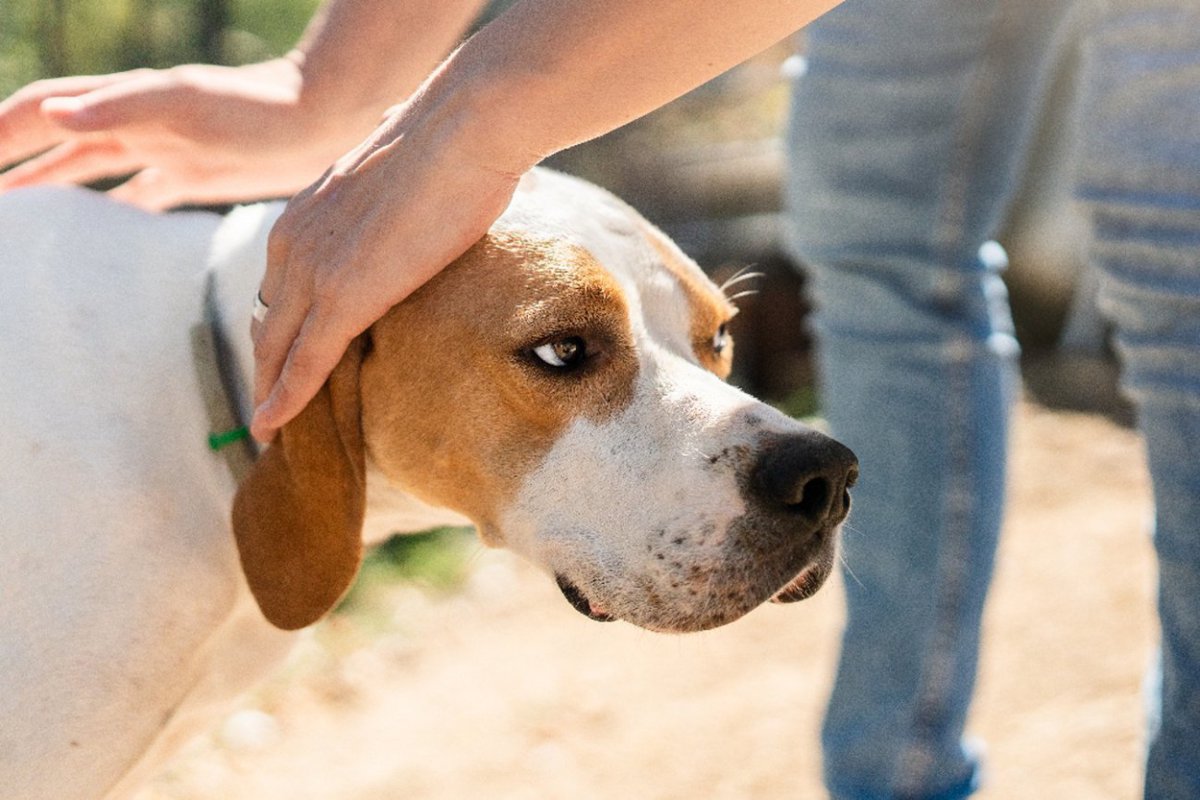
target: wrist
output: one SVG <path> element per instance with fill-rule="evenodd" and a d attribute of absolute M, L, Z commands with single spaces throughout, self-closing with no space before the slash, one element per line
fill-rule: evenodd
<path fill-rule="evenodd" d="M 294 140 L 305 144 L 325 165 L 361 141 L 378 123 L 381 111 L 379 105 L 365 103 L 359 94 L 314 74 L 305 52 L 298 47 L 280 57 L 244 68 L 252 70 L 281 89 L 286 94 Z"/>
<path fill-rule="evenodd" d="M 450 142 L 460 155 L 480 167 L 513 176 L 521 175 L 558 149 L 540 140 L 537 135 L 544 126 L 531 125 L 514 100 L 519 90 L 507 76 L 474 58 L 468 43 L 454 52 L 414 94 L 401 113 L 410 119 L 419 120 L 422 127 L 437 131 L 440 139 Z"/>

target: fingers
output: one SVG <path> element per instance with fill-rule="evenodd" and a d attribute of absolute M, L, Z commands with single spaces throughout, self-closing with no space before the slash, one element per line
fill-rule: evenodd
<path fill-rule="evenodd" d="M 9 190 L 36 184 L 72 184 L 85 183 L 107 177 L 113 177 L 133 172 L 141 166 L 137 161 L 117 140 L 110 138 L 94 138 L 66 142 L 55 147 L 43 154 L 21 164 L 0 175 L 0 191 Z"/>
<path fill-rule="evenodd" d="M 317 183 L 292 199 L 270 234 L 262 297 L 270 307 L 263 325 L 255 327 L 255 415 L 250 428 L 255 438 L 265 442 L 314 396 L 342 356 L 350 341 L 478 240 L 507 207 L 520 177 L 466 164 L 452 148 L 421 146 L 405 140 L 405 131 L 382 129 L 337 162 Z"/>
<path fill-rule="evenodd" d="M 308 281 L 296 281 L 271 289 L 269 281 L 265 281 L 261 293 L 269 307 L 264 321 L 253 325 L 256 364 L 254 397 L 255 411 L 251 424 L 251 433 L 260 441 L 270 441 L 280 427 L 300 412 L 319 390 L 342 356 L 350 340 L 360 331 L 340 329 L 337 324 L 345 321 L 329 312 L 330 304 L 313 303 Z"/>
<path fill-rule="evenodd" d="M 313 306 L 312 293 L 315 274 L 301 275 L 302 269 L 292 270 L 289 281 L 291 242 L 286 210 L 281 225 L 278 221 L 269 236 L 267 267 L 259 292 L 268 309 L 264 321 L 252 325 L 255 358 L 254 415 L 251 424 L 252 434 L 261 441 L 270 441 L 279 427 L 302 408 L 317 391 L 341 353 L 337 353 L 326 372 L 317 376 L 310 374 L 313 366 L 314 323 L 309 321 Z M 306 192 L 288 203 L 290 211 L 307 196 Z"/>
<path fill-rule="evenodd" d="M 20 161 L 64 141 L 69 135 L 42 111 L 43 103 L 54 98 L 66 99 L 91 92 L 115 83 L 128 80 L 141 71 L 100 76 L 86 76 L 38 81 L 28 85 L 0 103 L 0 168 Z"/>
<path fill-rule="evenodd" d="M 186 187 L 159 168 L 146 168 L 107 193 L 113 199 L 151 211 L 161 211 L 171 208 L 189 200 L 191 194 Z"/>
<path fill-rule="evenodd" d="M 83 183 L 137 171 L 143 164 L 113 135 L 104 134 L 151 119 L 165 119 L 177 111 L 188 92 L 180 90 L 179 82 L 163 72 L 142 70 L 106 76 L 53 80 L 33 83 L 0 105 L 0 166 L 45 150 L 42 154 L 0 175 L 0 191 L 37 184 Z M 159 174 L 149 175 L 120 193 L 121 199 L 149 208 L 165 208 L 167 189 Z"/>
<path fill-rule="evenodd" d="M 302 327 L 310 304 L 296 293 L 296 283 L 289 284 L 284 280 L 285 264 L 277 232 L 273 229 L 268 242 L 268 267 L 259 293 L 268 308 L 264 321 L 252 323 L 252 335 L 254 340 L 255 374 L 253 399 L 255 410 L 250 429 L 257 440 L 265 442 L 270 440 L 281 423 L 277 414 L 268 413 L 264 407 L 282 373 L 290 351 Z M 284 400 L 293 395 L 292 390 L 283 395 Z M 293 291 L 284 291 L 285 285 Z"/>
<path fill-rule="evenodd" d="M 48 97 L 41 105 L 41 113 L 58 126 L 76 132 L 91 132 L 118 128 L 150 120 L 166 121 L 182 110 L 186 111 L 187 99 L 191 97 L 190 86 L 177 78 L 178 72 L 144 70 L 133 73 L 125 73 L 123 80 L 107 83 L 81 95 Z"/>
<path fill-rule="evenodd" d="M 319 315 L 310 315 L 304 321 L 264 402 L 256 408 L 251 424 L 251 432 L 256 439 L 265 443 L 272 439 L 280 427 L 297 415 L 319 391 L 344 354 L 351 338 L 331 334 Z M 268 369 L 264 368 L 262 373 L 267 374 Z"/>

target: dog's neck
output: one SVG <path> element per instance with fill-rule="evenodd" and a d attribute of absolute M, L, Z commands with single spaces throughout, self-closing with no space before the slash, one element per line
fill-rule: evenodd
<path fill-rule="evenodd" d="M 229 214 L 214 237 L 209 259 L 209 268 L 215 276 L 215 302 L 220 330 L 229 345 L 230 368 L 244 390 L 237 403 L 240 418 L 248 421 L 252 415 L 254 355 L 250 332 L 254 297 L 262 280 L 268 232 L 285 205 L 279 202 L 238 208 Z M 367 457 L 367 504 L 363 535 L 366 545 L 374 544 L 395 533 L 416 532 L 435 527 L 470 525 L 469 520 L 453 511 L 428 505 L 391 483 Z"/>
<path fill-rule="evenodd" d="M 236 208 L 224 219 L 212 241 L 207 265 L 214 278 L 214 293 L 217 321 L 224 339 L 229 344 L 229 356 L 233 363 L 225 366 L 236 376 L 236 382 L 244 388 L 238 401 L 238 417 L 247 421 L 251 418 L 254 360 L 250 329 L 254 298 L 263 276 L 267 236 L 273 223 L 283 208 L 282 202 Z"/>

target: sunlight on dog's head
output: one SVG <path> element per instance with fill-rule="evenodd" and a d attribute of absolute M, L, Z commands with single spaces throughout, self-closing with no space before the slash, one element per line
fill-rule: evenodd
<path fill-rule="evenodd" d="M 845 517 L 854 468 L 849 451 L 726 384 L 733 350 L 727 327 L 737 309 L 668 239 L 610 195 L 571 179 L 540 176 L 541 187 L 525 187 L 501 222 L 470 251 L 378 322 L 361 340 L 358 386 L 365 461 L 397 487 L 432 505 L 452 509 L 473 520 L 486 544 L 512 548 L 550 573 L 574 607 L 594 619 L 620 619 L 658 631 L 698 630 L 730 622 L 773 596 L 796 600 L 814 591 L 829 572 L 838 526 Z"/>

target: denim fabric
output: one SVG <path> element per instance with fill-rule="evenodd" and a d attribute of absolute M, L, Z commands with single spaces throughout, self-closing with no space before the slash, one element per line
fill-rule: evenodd
<path fill-rule="evenodd" d="M 1106 273 L 1103 304 L 1117 327 L 1127 387 L 1138 402 L 1155 488 L 1163 641 L 1162 708 L 1148 755 L 1147 798 L 1200 798 L 1200 378 L 1200 66 L 1200 23 L 1196 0 L 1040 0 L 851 0 L 808 28 L 808 72 L 796 85 L 790 132 L 792 163 L 788 184 L 793 249 L 813 269 L 825 410 L 835 433 L 858 453 L 863 470 L 844 547 L 848 616 L 836 682 L 822 731 L 827 785 L 835 798 L 960 798 L 979 784 L 979 756 L 961 735 L 974 683 L 980 621 L 1000 522 L 1008 412 L 1016 349 L 1001 281 L 1003 252 L 989 240 L 1008 208 L 1028 150 L 1032 126 L 1045 107 L 1048 70 L 1082 20 L 1088 21 L 1092 53 L 1083 123 L 1081 190 L 1097 223 L 1092 258 Z"/>
<path fill-rule="evenodd" d="M 1000 273 L 1006 259 L 992 238 L 1008 207 L 1048 85 L 1049 68 L 1068 27 L 1069 1 L 1029 3 L 998 0 L 850 0 L 807 29 L 808 70 L 795 87 L 790 134 L 791 169 L 788 181 L 792 245 L 813 271 L 825 412 L 836 435 L 857 452 L 863 469 L 843 547 L 848 615 L 836 681 L 822 730 L 826 783 L 835 798 L 961 798 L 979 782 L 979 757 L 961 736 L 975 678 L 980 618 L 990 579 L 1003 502 L 1006 437 L 1017 350 Z"/>
<path fill-rule="evenodd" d="M 1134 398 L 1148 451 L 1156 511 L 1154 542 L 1159 564 L 1159 611 L 1162 628 L 1161 666 L 1152 683 L 1145 797 L 1151 800 L 1200 799 L 1200 5 L 1194 0 L 1120 0 L 1100 3 L 1102 11 L 1086 41 L 1086 74 L 1078 187 L 1093 219 L 1092 261 L 1103 271 L 1100 305 L 1115 327 L 1125 389 Z"/>

